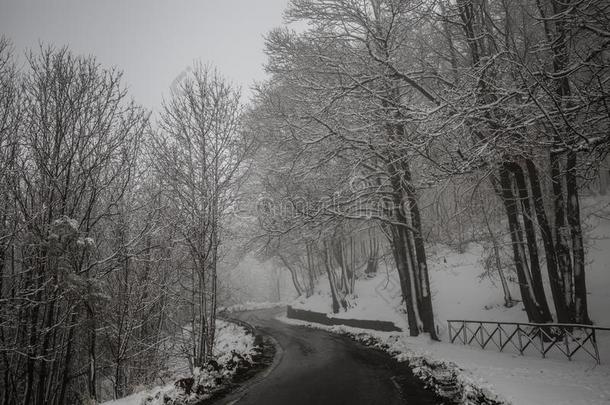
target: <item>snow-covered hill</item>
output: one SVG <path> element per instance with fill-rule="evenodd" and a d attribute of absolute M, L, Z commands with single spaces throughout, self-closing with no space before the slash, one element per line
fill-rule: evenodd
<path fill-rule="evenodd" d="M 516 353 L 498 353 L 492 349 L 484 350 L 473 347 L 446 343 L 448 339 L 447 319 L 467 319 L 511 322 L 528 322 L 521 303 L 511 308 L 505 308 L 500 283 L 487 277 L 483 278 L 482 246 L 471 243 L 463 254 L 441 245 L 428 246 L 428 257 L 435 315 L 440 337 L 444 342 L 432 342 L 426 337 L 410 338 L 406 332 L 400 333 L 371 332 L 347 327 L 323 327 L 335 331 L 371 335 L 389 347 L 391 352 L 403 359 L 412 359 L 422 356 L 433 361 L 452 362 L 464 370 L 462 377 L 481 387 L 487 387 L 509 402 L 517 404 L 610 404 L 610 332 L 600 332 L 597 336 L 602 362 L 600 367 L 594 361 L 581 359 L 571 362 L 557 356 L 547 359 L 530 356 L 520 356 Z M 297 299 L 292 305 L 297 308 L 308 309 L 342 318 L 389 320 L 406 331 L 407 326 L 396 273 L 389 266 L 383 266 L 375 277 L 357 280 L 351 308 L 347 311 L 331 315 L 331 299 L 327 278 L 321 278 L 312 297 Z M 590 317 L 598 326 L 610 326 L 610 226 L 610 218 L 607 199 L 585 199 L 583 212 L 587 229 L 587 286 Z M 511 283 L 510 287 L 513 298 L 520 299 L 518 285 Z M 547 290 L 549 301 L 552 294 Z M 287 320 L 296 324 L 300 321 Z"/>
<path fill-rule="evenodd" d="M 472 242 L 462 254 L 448 247 L 441 245 L 432 245 L 427 247 L 434 311 L 441 337 L 447 334 L 447 319 L 464 319 L 511 322 L 527 322 L 527 317 L 521 302 L 510 309 L 505 307 L 500 282 L 489 277 L 482 277 L 484 270 L 482 260 L 484 254 L 482 246 Z M 324 276 L 319 279 L 313 295 L 309 298 L 299 297 L 292 303 L 292 307 L 326 313 L 332 316 L 343 318 L 387 320 L 406 330 L 404 306 L 401 302 L 399 280 L 393 265 L 381 262 L 378 274 L 372 278 L 362 277 L 356 281 L 355 296 L 351 301 L 352 308 L 335 315 L 331 315 L 331 299 L 328 281 Z M 587 278 L 588 300 L 590 316 L 596 325 L 610 326 L 610 242 L 610 218 L 609 199 L 585 199 L 585 221 L 587 229 Z M 518 285 L 514 282 L 510 282 L 511 295 L 520 300 Z M 546 278 L 547 298 L 551 301 L 551 295 Z"/>

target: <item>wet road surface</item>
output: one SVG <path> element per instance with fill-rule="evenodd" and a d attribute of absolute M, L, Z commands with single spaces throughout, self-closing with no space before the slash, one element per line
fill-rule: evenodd
<path fill-rule="evenodd" d="M 263 378 L 240 394 L 227 398 L 225 403 L 244 405 L 255 405 L 343 404 L 348 405 L 371 404 L 391 405 L 396 404 L 436 404 L 432 394 L 424 390 L 418 380 L 413 377 L 405 379 L 404 372 L 406 365 L 400 365 L 389 356 L 381 351 L 368 348 L 348 338 L 316 329 L 286 324 L 276 320 L 275 316 L 283 313 L 284 309 L 270 309 L 244 312 L 233 316 L 249 323 L 260 330 L 276 339 L 282 349 L 274 368 Z"/>

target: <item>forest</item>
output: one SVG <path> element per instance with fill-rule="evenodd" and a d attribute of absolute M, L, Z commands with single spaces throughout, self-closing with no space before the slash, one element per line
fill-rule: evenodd
<path fill-rule="evenodd" d="M 484 246 L 486 273 L 498 280 L 505 307 L 522 305 L 531 323 L 589 324 L 587 233 L 581 207 L 584 196 L 606 193 L 610 175 L 607 158 L 610 142 L 610 3 L 602 0 L 291 0 L 285 12 L 286 26 L 270 31 L 265 38 L 267 80 L 254 86 L 252 99 L 246 103 L 240 89 L 212 65 L 196 62 L 170 89 L 157 115 L 134 102 L 118 68 L 104 67 L 92 56 L 81 56 L 64 47 L 46 43 L 32 50 L 16 50 L 7 36 L 0 42 L 0 404 L 89 404 L 130 394 L 136 386 L 155 384 L 177 350 L 194 370 L 212 360 L 216 323 L 221 307 L 238 302 L 230 282 L 223 282 L 223 272 L 250 254 L 288 274 L 296 296 L 310 297 L 320 279 L 329 285 L 333 313 L 347 310 L 357 298 L 356 280 L 376 271 L 386 262 L 396 272 L 409 333 L 439 339 L 429 273 L 430 245 L 443 244 L 461 252 L 473 241 Z M 17 63 L 19 52 L 25 52 L 25 64 Z"/>

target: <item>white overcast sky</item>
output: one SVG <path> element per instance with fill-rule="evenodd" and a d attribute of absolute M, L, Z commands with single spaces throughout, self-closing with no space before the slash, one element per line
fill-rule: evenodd
<path fill-rule="evenodd" d="M 94 55 L 103 66 L 115 66 L 124 71 L 124 84 L 128 86 L 131 94 L 138 102 L 151 109 L 158 110 L 163 94 L 167 94 L 171 82 L 196 60 L 213 63 L 229 79 L 241 86 L 246 96 L 253 81 L 264 79 L 263 65 L 265 61 L 263 36 L 271 29 L 283 23 L 282 14 L 289 0 L 22 0 L 0 0 L 0 33 L 9 37 L 21 55 L 26 49 L 37 48 L 39 41 L 60 46 L 67 45 L 76 53 Z"/>

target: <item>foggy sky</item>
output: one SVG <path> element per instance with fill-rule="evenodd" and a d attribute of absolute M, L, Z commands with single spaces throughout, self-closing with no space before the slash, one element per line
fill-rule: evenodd
<path fill-rule="evenodd" d="M 167 94 L 172 81 L 197 60 L 213 63 L 229 79 L 241 86 L 246 95 L 253 80 L 261 80 L 265 77 L 262 65 L 265 60 L 263 49 L 263 35 L 271 29 L 282 24 L 282 13 L 289 0 L 98 0 L 0 0 L 0 33 L 10 38 L 21 56 L 25 49 L 38 47 L 39 42 L 61 46 L 68 45 L 72 51 L 79 54 L 94 55 L 104 67 L 115 66 L 124 71 L 124 84 L 129 86 L 130 93 L 140 104 L 158 111 L 163 94 Z"/>

